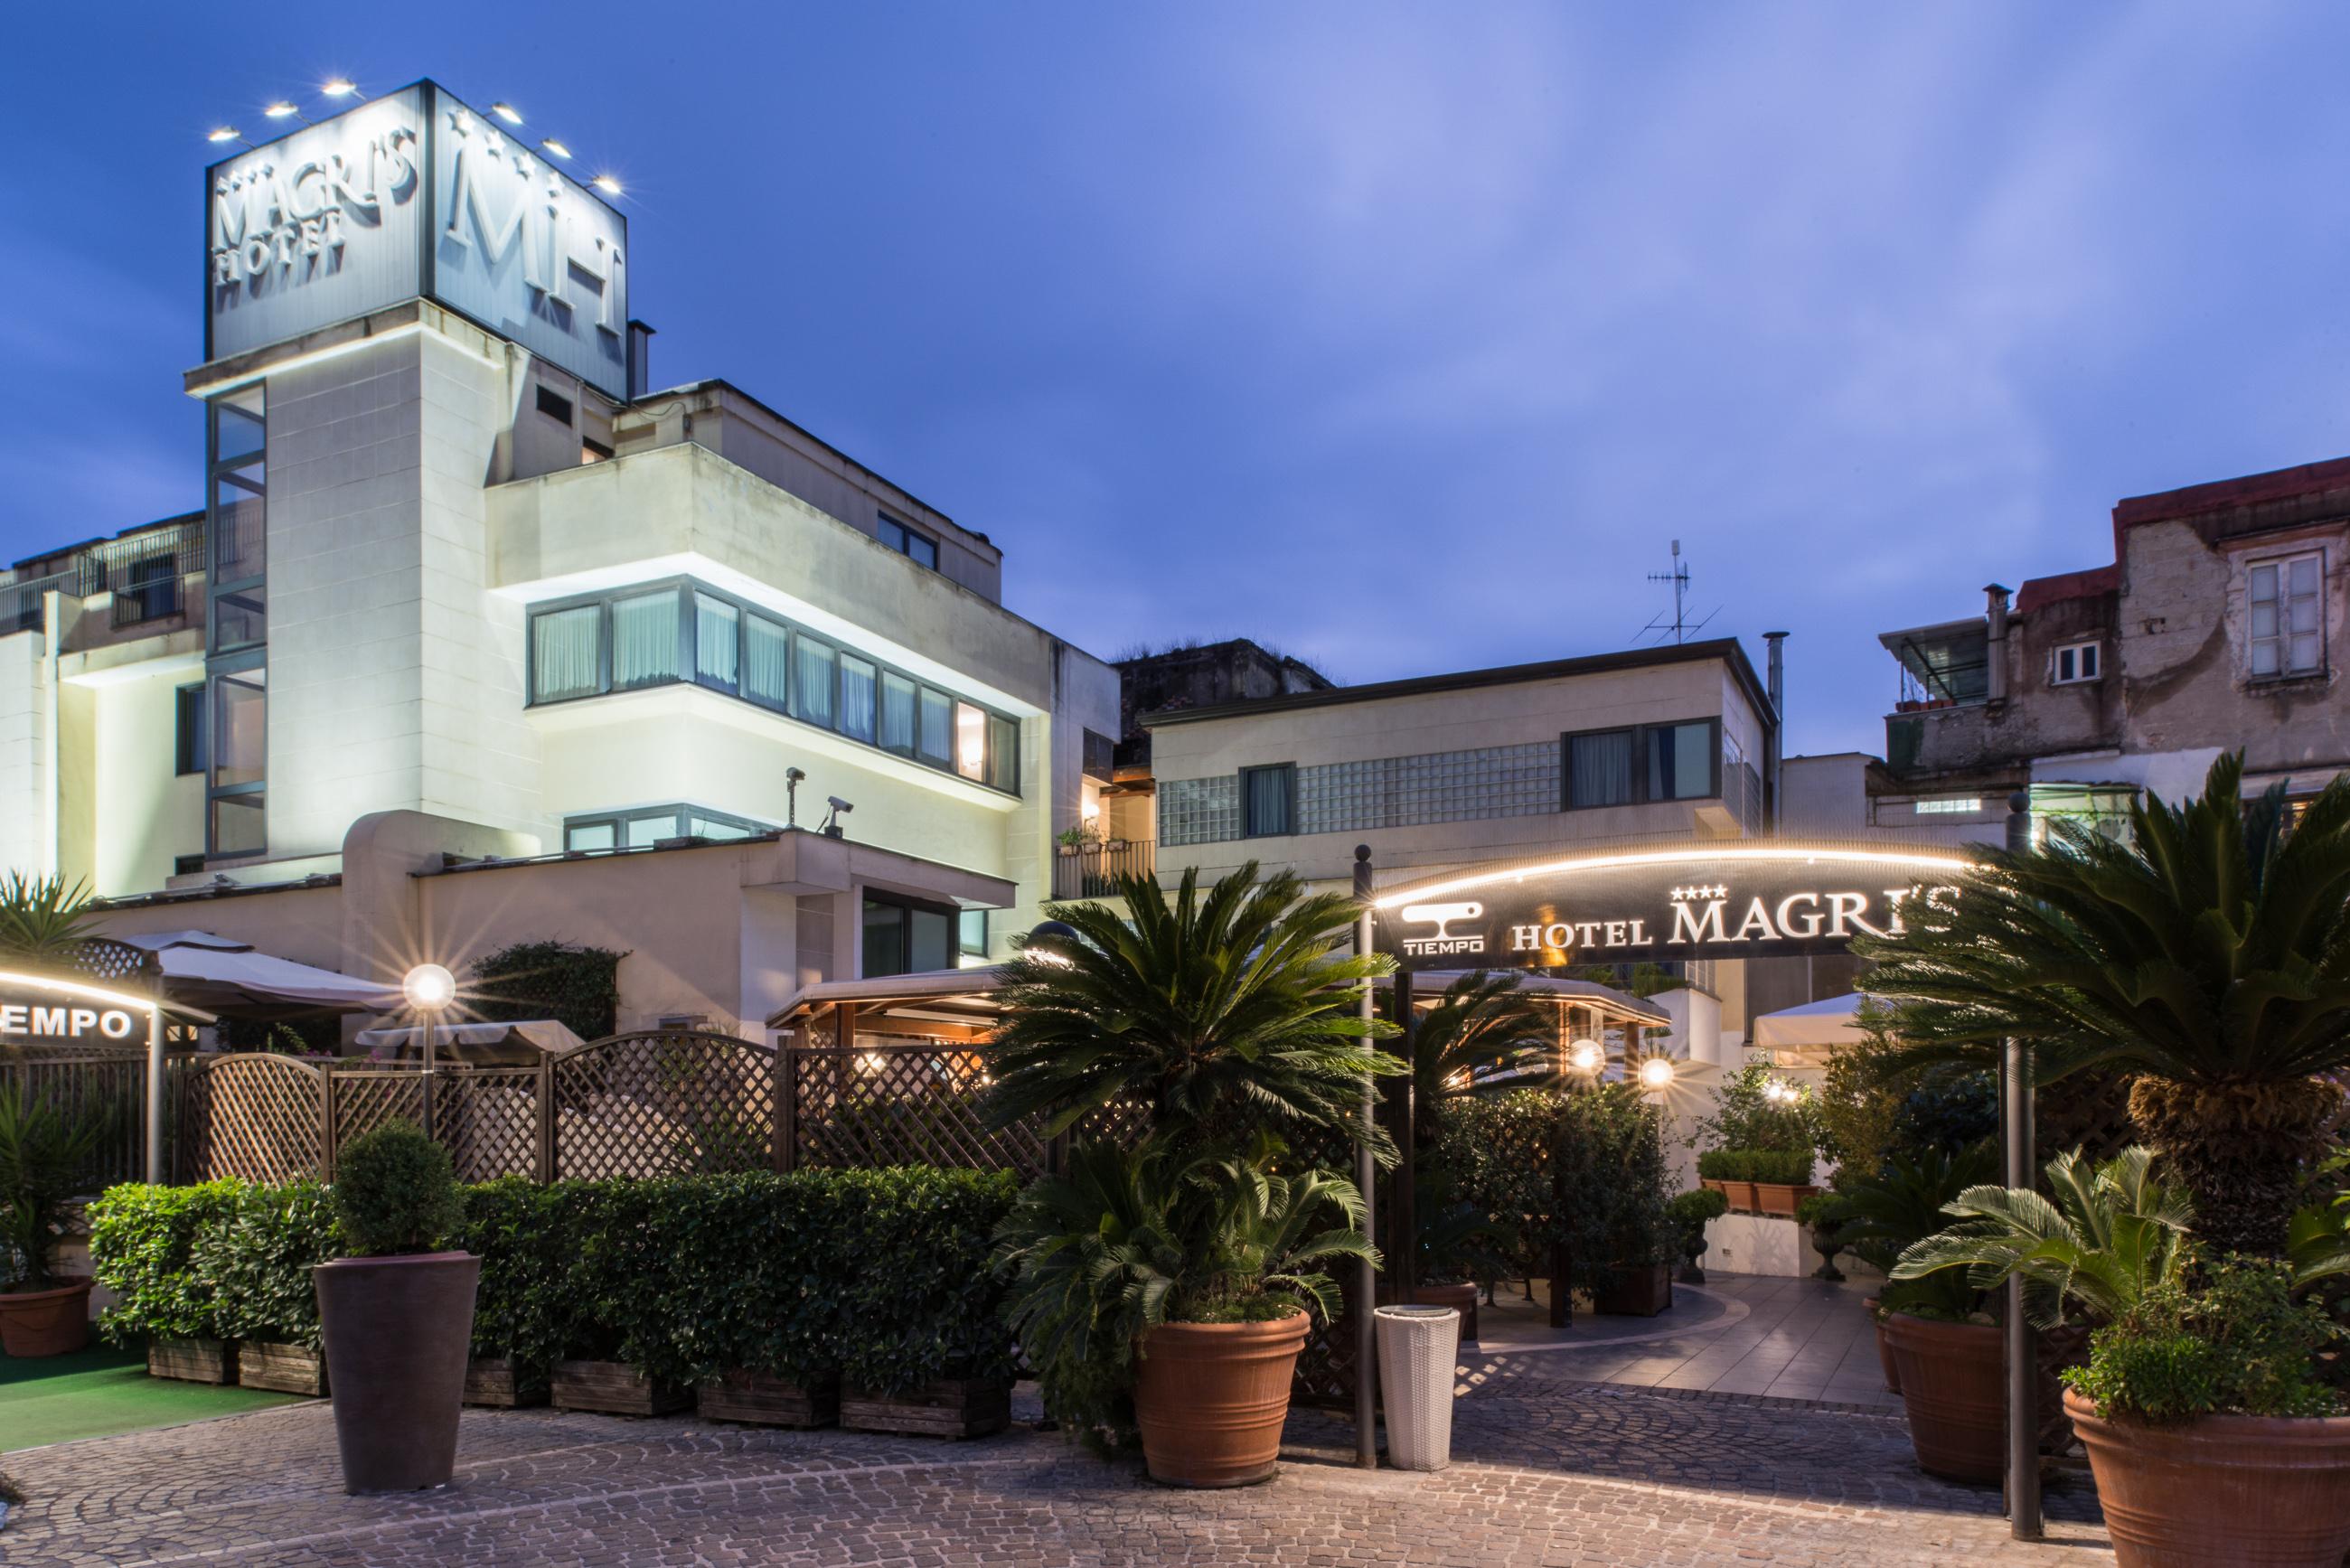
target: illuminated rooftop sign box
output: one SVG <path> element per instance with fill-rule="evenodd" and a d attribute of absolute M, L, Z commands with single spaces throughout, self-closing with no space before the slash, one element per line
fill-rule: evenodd
<path fill-rule="evenodd" d="M 531 143 L 428 80 L 361 105 L 214 165 L 205 171 L 206 361 L 243 354 L 411 298 L 431 297 L 617 398 L 626 397 L 627 219 Z"/>
<path fill-rule="evenodd" d="M 1918 897 L 1939 902 L 1955 895 L 1972 867 L 1958 857 L 1897 850 L 1735 841 L 1605 852 L 1456 877 L 1383 894 L 1376 901 L 1381 944 L 1406 969 L 1547 968 L 1566 965 L 1819 955 L 1845 951 L 1856 936 L 1898 934 L 1904 904 Z"/>

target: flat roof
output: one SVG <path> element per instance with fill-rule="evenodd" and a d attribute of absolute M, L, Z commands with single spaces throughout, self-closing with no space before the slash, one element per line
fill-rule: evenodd
<path fill-rule="evenodd" d="M 2139 524 L 2350 488 L 2350 458 L 2338 458 L 2122 499 L 2112 508 L 2116 532 Z"/>
<path fill-rule="evenodd" d="M 1524 683 L 1629 670 L 1720 660 L 1729 667 L 1757 711 L 1768 722 L 1773 718 L 1767 694 L 1737 639 L 1714 639 L 1453 673 L 1332 688 L 1193 708 L 1161 710 L 1139 716 L 1147 728 L 1351 703 Z"/>

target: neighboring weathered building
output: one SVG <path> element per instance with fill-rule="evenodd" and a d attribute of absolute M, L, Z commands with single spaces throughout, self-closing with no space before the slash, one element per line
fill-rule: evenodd
<path fill-rule="evenodd" d="M 2314 793 L 2350 763 L 2350 701 L 2345 702 L 2337 661 L 2345 627 L 2345 553 L 2350 553 L 2350 458 L 2123 500 L 2113 509 L 2114 564 L 2027 582 L 2017 594 L 1993 584 L 1981 617 L 1887 633 L 1880 639 L 1901 663 L 1904 696 L 1887 722 L 1886 776 L 1871 786 L 1877 818 L 1906 801 L 1913 810 L 1972 800 L 1994 816 L 2012 790 L 2030 790 L 2034 813 L 2114 818 L 2141 789 L 2172 799 L 2196 791 L 2211 761 L 2224 750 L 2244 750 L 2251 789 L 2282 782 L 2293 794 Z"/>

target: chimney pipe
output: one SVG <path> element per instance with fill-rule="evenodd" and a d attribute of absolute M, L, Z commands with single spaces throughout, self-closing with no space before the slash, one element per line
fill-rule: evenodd
<path fill-rule="evenodd" d="M 1779 830 L 1783 814 L 1783 642 L 1789 634 L 1783 630 L 1765 632 L 1767 693 L 1771 708 L 1771 724 L 1766 743 L 1764 770 L 1767 786 L 1767 819 L 1774 835 Z"/>
<path fill-rule="evenodd" d="M 2009 632 L 2009 589 L 1995 583 L 1986 587 L 1987 675 L 1986 696 L 1988 701 L 1994 704 L 2003 702 L 2008 695 L 2009 674 L 2006 649 Z"/>

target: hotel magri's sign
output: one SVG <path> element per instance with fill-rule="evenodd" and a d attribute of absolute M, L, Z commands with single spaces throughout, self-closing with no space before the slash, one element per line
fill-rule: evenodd
<path fill-rule="evenodd" d="M 617 396 L 626 396 L 627 220 L 527 139 L 428 82 L 373 100 L 213 166 L 205 172 L 207 361 L 248 352 L 420 296 L 443 304 Z"/>
<path fill-rule="evenodd" d="M 1971 863 L 1953 856 L 1898 850 L 1732 841 L 1622 849 L 1459 876 L 1386 893 L 1375 900 L 1381 944 L 1406 969 L 1541 968 L 1576 964 L 1818 955 L 1844 951 L 1855 937 L 1898 935 L 1911 899 L 1942 902 L 1957 895 Z"/>

